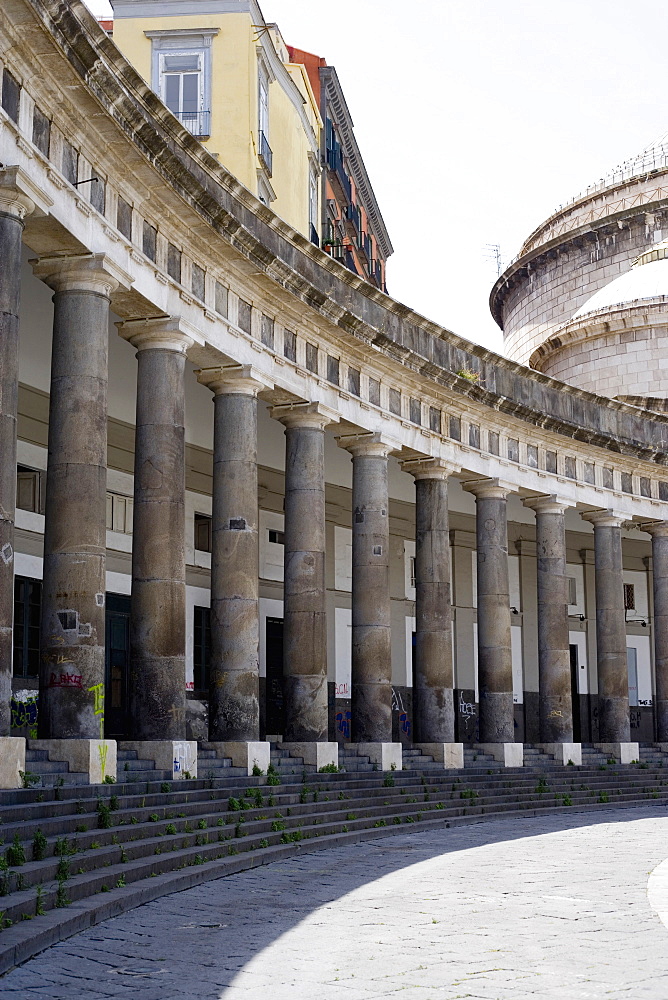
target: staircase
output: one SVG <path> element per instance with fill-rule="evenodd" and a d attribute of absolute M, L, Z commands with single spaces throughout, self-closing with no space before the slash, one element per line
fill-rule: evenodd
<path fill-rule="evenodd" d="M 70 772 L 68 762 L 50 761 L 46 750 L 26 749 L 25 753 L 25 770 L 26 780 L 34 787 L 60 787 L 64 785 L 84 785 L 88 783 L 89 777 L 87 773 L 79 772 Z"/>
<path fill-rule="evenodd" d="M 117 754 L 117 777 L 119 781 L 128 782 L 171 780 L 173 776 L 171 771 L 156 769 L 155 762 L 151 760 L 139 758 L 136 750 L 122 750 L 118 749 Z"/>

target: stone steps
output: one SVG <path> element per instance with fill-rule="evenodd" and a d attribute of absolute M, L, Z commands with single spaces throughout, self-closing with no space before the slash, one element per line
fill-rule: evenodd
<path fill-rule="evenodd" d="M 13 790 L 0 793 L 0 813 L 10 869 L 0 872 L 0 907 L 3 923 L 14 922 L 0 934 L 0 969 L 3 949 L 16 938 L 25 938 L 37 907 L 37 889 L 40 885 L 41 905 L 47 911 L 68 899 L 76 903 L 145 879 L 225 860 L 239 852 L 267 852 L 307 840 L 375 835 L 382 829 L 411 828 L 485 816 L 652 801 L 668 804 L 668 774 L 662 768 L 606 765 L 602 768 L 553 768 L 540 773 L 520 768 L 481 774 L 438 770 L 308 775 L 277 786 L 266 785 L 266 777 L 150 782 L 140 792 L 135 783 L 64 788 Z M 24 865 L 11 856 L 15 835 L 26 858 Z M 47 839 L 34 857 L 37 830 Z M 45 918 L 35 917 L 35 928 Z"/>
<path fill-rule="evenodd" d="M 88 775 L 80 772 L 70 772 L 68 763 L 63 761 L 49 761 L 47 750 L 38 750 L 26 748 L 25 755 L 25 772 L 28 780 L 31 780 L 31 776 L 38 776 L 39 780 L 30 782 L 36 787 L 55 787 L 65 785 L 82 785 L 88 783 Z"/>

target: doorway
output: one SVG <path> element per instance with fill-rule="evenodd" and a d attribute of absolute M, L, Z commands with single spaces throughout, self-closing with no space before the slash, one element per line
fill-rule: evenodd
<path fill-rule="evenodd" d="M 106 594 L 105 689 L 105 735 L 109 738 L 127 738 L 129 734 L 128 699 L 130 597 L 125 595 Z"/>
<path fill-rule="evenodd" d="M 573 723 L 573 742 L 581 742 L 581 725 L 580 698 L 578 690 L 579 652 L 578 644 L 569 644 L 571 680 L 572 717 Z"/>
<path fill-rule="evenodd" d="M 271 736 L 283 734 L 285 721 L 284 689 L 283 680 L 283 618 L 266 617 L 265 647 L 266 683 L 265 732 Z"/>

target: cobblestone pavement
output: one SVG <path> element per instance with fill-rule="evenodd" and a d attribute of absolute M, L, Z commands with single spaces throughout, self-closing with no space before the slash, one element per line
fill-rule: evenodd
<path fill-rule="evenodd" d="M 650 873 L 668 854 L 668 813 L 658 806 L 622 810 L 494 821 L 425 833 L 407 834 L 301 856 L 173 894 L 119 916 L 54 947 L 6 976 L 0 986 L 3 1000 L 98 1000 L 123 997 L 129 1000 L 286 1000 L 454 1000 L 458 998 L 561 1000 L 666 1000 L 668 996 L 668 932 L 648 903 L 647 884 Z"/>

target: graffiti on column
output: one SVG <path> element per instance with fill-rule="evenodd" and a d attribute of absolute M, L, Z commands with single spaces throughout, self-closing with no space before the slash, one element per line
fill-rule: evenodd
<path fill-rule="evenodd" d="M 38 693 L 30 690 L 16 691 L 12 696 L 10 705 L 11 715 L 11 729 L 26 729 L 28 738 L 37 739 Z"/>
<path fill-rule="evenodd" d="M 337 731 L 346 739 L 350 739 L 351 711 L 338 712 L 336 715 Z"/>
<path fill-rule="evenodd" d="M 407 736 L 410 736 L 411 728 L 411 724 L 409 716 L 404 706 L 403 700 L 401 692 L 392 687 L 392 712 L 399 712 L 399 721 L 401 732 Z"/>
<path fill-rule="evenodd" d="M 88 692 L 92 692 L 94 696 L 94 714 L 99 717 L 100 735 L 100 739 L 104 739 L 104 711 L 105 687 L 103 683 L 99 683 L 88 688 Z"/>

